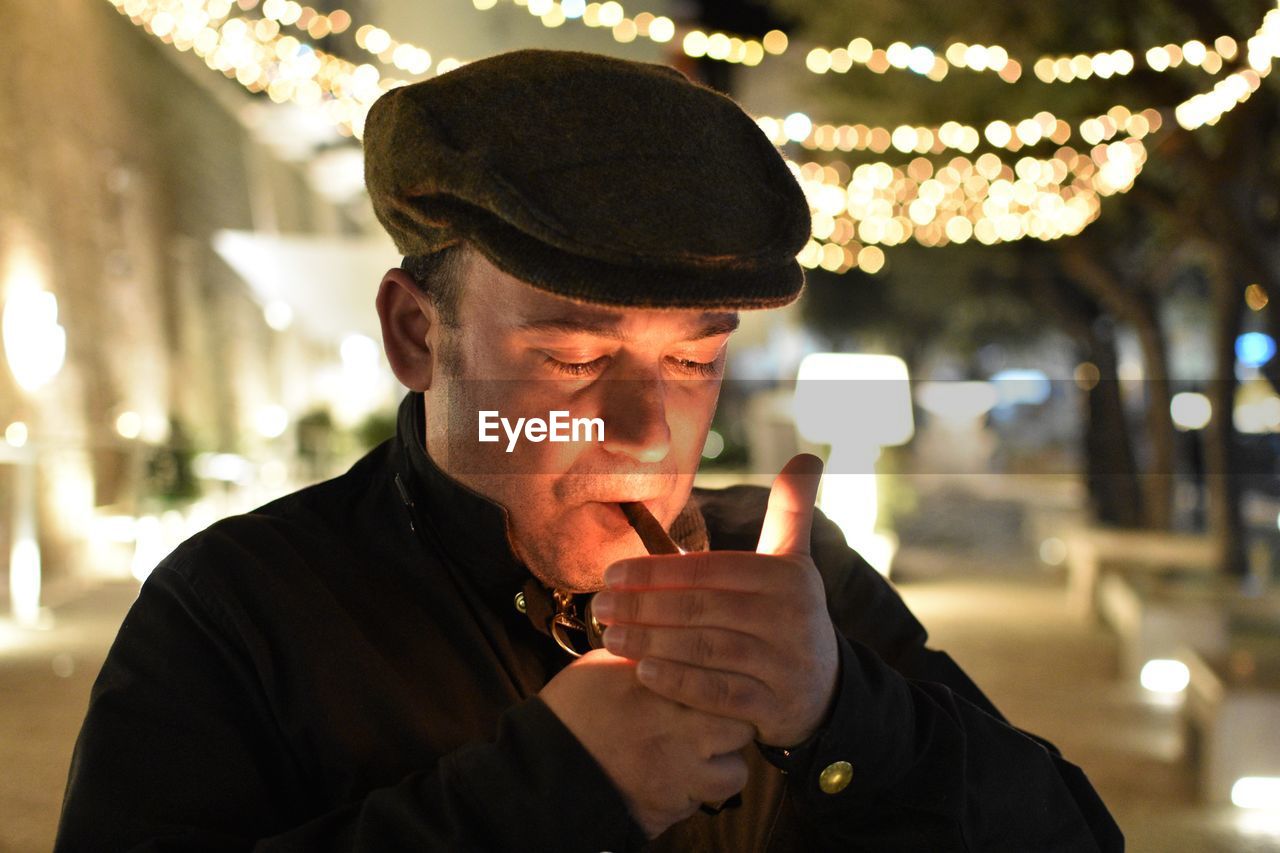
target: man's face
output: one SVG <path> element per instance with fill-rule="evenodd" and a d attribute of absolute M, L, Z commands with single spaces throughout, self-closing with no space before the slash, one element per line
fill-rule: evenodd
<path fill-rule="evenodd" d="M 497 269 L 478 253 L 470 250 L 462 267 L 463 289 L 456 328 L 432 328 L 433 351 L 454 347 L 457 367 L 442 376 L 438 368 L 426 393 L 427 449 L 438 465 L 455 479 L 508 509 L 511 544 L 533 574 L 554 587 L 583 591 L 599 589 L 604 568 L 617 559 L 646 553 L 616 503 L 642 500 L 664 526 L 671 524 L 688 498 L 719 393 L 729 335 L 738 323 L 736 313 L 695 310 L 618 309 L 582 304 L 534 288 Z M 497 442 L 479 442 L 479 412 L 492 410 L 514 427 L 519 417 L 548 419 L 552 411 L 567 411 L 570 418 L 598 418 L 604 423 L 604 441 L 587 440 L 585 428 L 574 442 L 531 441 L 522 433 L 513 446 L 504 427 L 496 426 Z"/>

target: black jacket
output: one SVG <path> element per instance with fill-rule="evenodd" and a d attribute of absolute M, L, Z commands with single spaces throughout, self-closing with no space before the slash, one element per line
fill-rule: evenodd
<path fill-rule="evenodd" d="M 888 584 L 846 546 L 838 529 L 823 517 L 814 524 L 813 549 L 840 637 L 841 681 L 831 721 L 817 741 L 780 771 L 750 748 L 751 776 L 740 805 L 715 815 L 697 813 L 648 845 L 604 772 L 536 694 L 571 659 L 514 604 L 531 577 L 509 550 L 501 508 L 445 476 L 422 450 L 422 396 L 411 393 L 401 407 L 398 433 L 341 476 L 211 527 L 183 544 L 151 574 L 125 619 L 97 680 L 73 757 L 56 846 L 57 851 L 188 850 L 341 851 L 479 850 L 616 851 L 630 850 L 1109 851 L 1124 849 L 1121 834 L 1084 775 L 1046 742 L 1011 727 L 947 655 L 925 648 L 926 633 Z M 694 491 L 713 549 L 754 550 L 768 495 L 763 488 Z M 838 759 L 852 763 L 853 780 L 840 794 L 824 794 L 816 783 L 821 770 Z"/>

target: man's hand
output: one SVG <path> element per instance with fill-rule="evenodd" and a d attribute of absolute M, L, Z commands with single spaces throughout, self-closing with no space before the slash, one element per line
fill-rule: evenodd
<path fill-rule="evenodd" d="M 638 661 L 637 676 L 650 690 L 695 709 L 752 723 L 762 743 L 783 747 L 797 745 L 815 732 L 826 716 L 835 693 L 839 654 L 834 627 L 827 612 L 823 583 L 809 552 L 813 510 L 823 463 L 815 457 L 804 453 L 793 458 L 774 481 L 756 553 L 723 551 L 625 559 L 612 564 L 605 572 L 606 590 L 596 595 L 591 611 L 606 626 L 605 644 L 612 653 Z"/>
<path fill-rule="evenodd" d="M 538 695 L 592 755 L 621 792 L 631 815 L 651 839 L 696 812 L 703 802 L 720 802 L 741 791 L 749 777 L 745 759 L 738 751 L 752 742 L 754 731 L 750 724 L 688 708 L 653 692 L 637 682 L 634 663 L 601 650 L 593 650 L 568 666 L 545 685 Z"/>

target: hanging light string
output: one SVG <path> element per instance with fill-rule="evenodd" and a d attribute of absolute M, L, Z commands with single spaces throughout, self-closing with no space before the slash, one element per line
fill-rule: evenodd
<path fill-rule="evenodd" d="M 391 88 L 409 82 L 398 78 L 382 77 L 378 67 L 369 63 L 359 65 L 317 49 L 294 36 L 281 34 L 281 20 L 299 20 L 301 7 L 289 0 L 280 11 L 282 17 L 253 19 L 232 14 L 233 0 L 107 0 L 136 25 L 179 50 L 195 52 L 208 67 L 234 79 L 251 92 L 266 94 L 274 103 L 292 103 L 322 111 L 341 133 L 360 138 L 368 109 L 375 100 Z M 252 8 L 257 0 L 241 0 L 238 6 Z"/>
<path fill-rule="evenodd" d="M 813 216 L 812 238 L 797 257 L 804 266 L 842 272 L 856 267 L 873 274 L 885 266 L 884 249 L 912 240 L 927 247 L 977 241 L 987 245 L 1027 238 L 1048 240 L 1077 234 L 1100 215 L 1101 198 L 1130 190 L 1147 159 L 1143 138 L 1162 129 L 1161 113 L 1151 108 L 1137 112 L 1118 106 L 1079 123 L 1078 134 L 1091 147 L 1086 154 L 1066 145 L 1072 127 L 1046 111 L 1018 122 L 990 122 L 981 134 L 990 145 L 1012 151 L 1048 140 L 1061 145 L 1050 158 L 1023 157 L 1010 164 L 991 151 L 971 160 L 965 155 L 977 147 L 977 128 L 952 122 L 932 127 L 816 126 L 799 112 L 781 120 L 763 116 L 757 121 L 776 143 L 798 142 L 809 149 L 940 154 L 951 148 L 964 152 L 939 165 L 922 155 L 901 166 L 879 161 L 860 165 L 787 162 L 808 198 Z M 231 14 L 256 7 L 255 0 L 107 0 L 134 23 L 179 50 L 193 52 L 214 69 L 278 103 L 289 102 L 323 111 L 341 133 L 360 137 L 368 107 L 386 91 L 409 81 L 382 75 L 373 63 L 356 64 L 319 50 L 291 35 L 281 35 L 281 27 L 298 27 L 314 38 L 347 29 L 353 22 L 339 10 L 324 16 L 291 0 L 265 0 L 259 20 Z M 1280 5 L 1268 13 L 1245 49 L 1248 67 L 1231 73 L 1210 90 L 1191 97 L 1173 109 L 1179 125 L 1189 130 L 1212 124 L 1256 91 L 1280 54 Z M 425 50 L 363 27 L 366 51 L 400 53 L 404 63 L 430 66 L 430 58 L 409 52 Z M 438 75 L 464 63 L 448 58 L 434 64 Z"/>
<path fill-rule="evenodd" d="M 794 141 L 811 150 L 869 150 L 881 154 L 891 147 L 905 153 L 952 149 L 971 153 L 980 143 L 978 129 L 952 120 L 935 127 L 865 128 L 861 125 L 815 125 L 799 112 L 785 118 L 761 117 L 760 126 L 778 146 Z M 676 25 L 668 18 L 643 12 L 631 19 L 617 0 L 589 4 L 582 0 L 512 0 L 551 27 L 579 19 L 585 26 L 608 28 L 621 44 L 645 37 L 661 43 L 672 40 Z M 946 76 L 945 66 L 1002 72 L 1012 63 L 1003 47 L 954 43 L 939 57 L 927 49 L 896 42 L 883 51 L 887 65 L 875 60 L 876 50 L 866 38 L 856 37 L 844 51 L 851 59 L 881 71 L 901 67 L 922 69 L 931 61 L 934 75 Z M 1246 46 L 1251 68 L 1232 74 L 1193 105 L 1182 105 L 1179 122 L 1197 127 L 1247 98 L 1269 71 L 1275 40 L 1274 28 L 1267 25 L 1269 14 Z M 759 41 L 691 30 L 684 37 L 685 54 L 755 65 L 767 54 L 780 55 L 788 49 L 787 35 L 774 29 Z M 1127 50 L 1068 57 L 1041 57 L 1034 65 L 1036 75 L 1045 82 L 1065 82 L 1130 73 L 1135 63 Z M 1240 53 L 1236 39 L 1223 35 L 1208 46 L 1197 40 L 1154 47 L 1144 53 L 1151 70 L 1164 71 L 1186 62 L 1215 75 Z M 1043 140 L 1060 145 L 1070 141 L 1070 125 L 1043 110 L 1034 117 L 1014 122 L 998 120 L 987 123 L 981 134 L 991 146 L 1015 151 Z M 433 65 L 429 50 L 394 38 L 386 30 L 365 24 L 355 32 L 356 44 L 385 63 L 413 75 L 424 75 Z M 326 15 L 292 0 L 262 0 L 263 18 L 302 29 L 314 39 L 347 30 L 352 17 L 341 9 Z M 1111 138 L 1119 129 L 1137 138 L 1159 128 L 1159 114 L 1150 108 L 1136 114 L 1119 105 L 1104 115 L 1081 123 L 1081 138 L 1090 143 Z M 842 54 L 826 51 L 835 60 L 820 60 L 811 70 L 843 72 L 851 67 Z M 449 56 L 436 64 L 436 74 L 445 73 L 465 63 Z M 493 9 L 499 0 L 472 0 L 478 10 Z M 260 0 L 238 0 L 243 11 L 254 8 Z M 1109 125 L 1122 123 L 1133 126 L 1109 130 Z M 182 3 L 188 7 L 200 5 L 199 0 Z"/>
<path fill-rule="evenodd" d="M 802 265 L 842 272 L 857 266 L 874 273 L 883 262 L 882 250 L 866 252 L 867 248 L 896 246 L 911 240 L 928 247 L 975 241 L 988 245 L 1031 237 L 1044 241 L 1077 234 L 1100 214 L 1101 198 L 1129 191 L 1148 158 L 1141 140 L 1131 138 L 1097 145 L 1085 153 L 1064 145 L 1048 158 L 1023 157 L 1010 164 L 991 151 L 972 159 L 959 155 L 939 165 L 922 156 L 902 165 L 874 162 L 851 167 L 847 164 L 788 163 L 808 198 L 813 218 L 813 237 L 798 256 Z"/>
<path fill-rule="evenodd" d="M 1014 152 L 1043 143 L 1066 144 L 1072 137 L 1072 126 L 1046 110 L 1030 118 L 1011 121 L 996 120 L 989 123 L 980 131 L 975 127 L 954 121 L 931 127 L 902 125 L 895 128 L 855 125 L 814 124 L 804 113 L 794 113 L 784 118 L 761 116 L 756 119 L 763 132 L 778 146 L 794 142 L 809 150 L 884 153 L 892 149 L 901 153 L 940 154 L 950 149 L 970 154 L 985 140 L 990 146 Z M 1160 129 L 1162 122 L 1160 111 L 1150 108 L 1135 112 L 1118 104 L 1105 113 L 1079 122 L 1078 133 L 1086 143 L 1095 144 L 1123 133 L 1139 139 Z"/>
<path fill-rule="evenodd" d="M 940 51 L 899 40 L 880 48 L 864 36 L 857 36 L 841 47 L 812 47 L 804 57 L 804 67 L 813 74 L 846 73 L 857 66 L 881 74 L 896 70 L 909 71 L 939 82 L 955 69 L 993 74 L 1010 84 L 1022 78 L 1025 66 L 1002 46 L 953 42 Z M 552 29 L 572 20 L 588 27 L 608 30 L 616 42 L 623 44 L 645 37 L 661 43 L 671 41 L 677 32 L 670 19 L 644 11 L 630 18 L 622 5 L 614 0 L 588 3 L 583 0 L 511 0 Z M 680 33 L 680 47 L 686 56 L 754 66 L 769 56 L 780 56 L 793 51 L 789 37 L 776 29 L 759 38 L 690 28 Z M 1066 83 L 1098 77 L 1103 79 L 1131 74 L 1139 63 L 1127 49 L 1068 55 L 1042 55 L 1031 64 L 1036 78 L 1045 83 Z M 1231 35 L 1221 35 L 1208 44 L 1194 38 L 1184 43 L 1153 46 L 1142 54 L 1148 69 L 1159 73 L 1186 64 L 1215 75 L 1238 54 L 1238 44 Z M 471 0 L 476 10 L 487 11 L 498 6 L 498 0 Z M 652 27 L 653 21 L 662 21 L 659 28 Z"/>
<path fill-rule="evenodd" d="M 1174 112 L 1178 124 L 1187 130 L 1194 130 L 1207 125 L 1214 125 L 1225 114 L 1247 100 L 1260 87 L 1262 79 L 1271 73 L 1274 60 L 1280 56 L 1280 2 L 1277 7 L 1269 10 L 1255 33 L 1246 43 L 1245 67 L 1232 73 L 1218 83 L 1209 91 L 1193 96 L 1177 106 Z"/>
<path fill-rule="evenodd" d="M 1101 198 L 1131 190 L 1148 156 L 1141 137 L 1161 129 L 1160 114 L 1152 109 L 1136 113 L 1117 106 L 1104 115 L 1080 122 L 1080 137 L 1095 144 L 1087 155 L 1065 145 L 1046 161 L 1024 156 L 1011 167 L 990 151 L 971 161 L 960 155 L 935 172 L 932 160 L 919 156 L 904 169 L 883 163 L 868 163 L 849 170 L 848 165 L 790 164 L 808 198 L 813 216 L 813 236 L 797 257 L 802 265 L 840 273 L 857 267 L 874 274 L 885 266 L 882 245 L 893 246 L 911 239 L 924 246 L 941 246 L 975 239 L 987 245 L 1030 237 L 1045 240 L 1078 234 L 1101 214 Z M 1233 72 L 1209 90 L 1184 100 L 1173 109 L 1178 124 L 1188 131 L 1213 124 L 1256 92 L 1280 55 L 1280 3 L 1268 13 L 1246 46 L 1246 68 Z M 1104 143 L 1121 131 L 1130 134 L 1124 139 Z M 997 146 L 1003 133 L 987 140 Z"/>

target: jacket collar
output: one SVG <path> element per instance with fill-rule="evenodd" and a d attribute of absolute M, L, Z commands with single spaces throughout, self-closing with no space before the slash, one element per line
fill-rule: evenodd
<path fill-rule="evenodd" d="M 508 514 L 505 508 L 449 476 L 428 455 L 424 447 L 425 424 L 424 398 L 420 392 L 411 392 L 401 401 L 397 421 L 397 443 L 400 449 L 398 469 L 402 494 L 421 533 L 429 537 L 454 565 L 462 567 L 469 578 L 486 592 L 515 594 L 532 575 L 513 552 L 508 535 Z"/>

